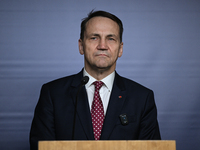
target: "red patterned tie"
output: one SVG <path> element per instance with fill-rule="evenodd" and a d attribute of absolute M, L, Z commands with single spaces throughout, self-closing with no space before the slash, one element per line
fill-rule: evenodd
<path fill-rule="evenodd" d="M 91 114 L 93 126 L 93 128 L 95 140 L 99 140 L 100 139 L 101 131 L 103 125 L 104 119 L 104 111 L 102 102 L 100 97 L 99 90 L 102 87 L 103 83 L 102 81 L 96 81 L 93 83 L 95 86 L 95 90 L 93 104 L 92 102 Z"/>

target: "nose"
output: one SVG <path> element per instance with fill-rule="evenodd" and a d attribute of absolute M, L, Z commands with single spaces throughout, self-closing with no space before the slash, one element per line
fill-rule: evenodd
<path fill-rule="evenodd" d="M 100 40 L 99 41 L 97 48 L 99 50 L 107 50 L 108 48 L 106 40 L 102 39 Z"/>

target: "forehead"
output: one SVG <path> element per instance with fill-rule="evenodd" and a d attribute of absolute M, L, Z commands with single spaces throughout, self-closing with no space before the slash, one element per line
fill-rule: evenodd
<path fill-rule="evenodd" d="M 99 17 L 94 17 L 89 20 L 86 24 L 86 31 L 87 33 L 94 32 L 106 32 L 118 35 L 119 33 L 119 27 L 117 23 L 111 19 L 110 19 L 106 17 L 101 17 L 97 16 Z"/>

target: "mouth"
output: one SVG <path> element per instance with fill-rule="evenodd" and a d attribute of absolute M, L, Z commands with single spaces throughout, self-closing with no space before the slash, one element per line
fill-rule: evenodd
<path fill-rule="evenodd" d="M 101 57 L 108 57 L 108 55 L 104 53 L 99 53 L 97 54 L 96 55 L 96 56 Z"/>
<path fill-rule="evenodd" d="M 99 54 L 96 56 L 107 57 L 107 55 L 105 54 Z"/>

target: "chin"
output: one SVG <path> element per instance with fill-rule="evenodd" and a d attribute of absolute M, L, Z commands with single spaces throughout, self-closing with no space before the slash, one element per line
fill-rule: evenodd
<path fill-rule="evenodd" d="M 104 69 L 110 67 L 107 65 L 95 65 L 99 68 L 100 68 Z"/>
<path fill-rule="evenodd" d="M 105 66 L 101 65 L 96 67 L 99 69 L 104 70 L 109 70 L 111 67 L 112 66 L 104 65 Z"/>

